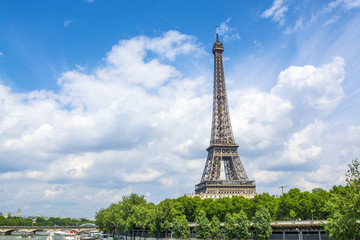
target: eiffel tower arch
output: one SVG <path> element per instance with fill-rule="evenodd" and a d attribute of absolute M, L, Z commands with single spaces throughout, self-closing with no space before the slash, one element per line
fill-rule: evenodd
<path fill-rule="evenodd" d="M 210 145 L 207 149 L 208 155 L 200 183 L 195 186 L 195 194 L 188 194 L 188 196 L 199 196 L 202 198 L 211 198 L 215 199 L 234 195 L 243 196 L 250 198 L 256 196 L 256 186 L 255 181 L 249 179 L 237 150 L 239 146 L 235 143 L 232 130 L 226 90 L 223 60 L 222 54 L 224 50 L 223 44 L 218 40 L 218 28 L 215 41 L 212 51 L 214 56 L 214 79 L 213 100 L 212 123 Z M 220 178 L 223 171 L 225 179 Z"/>

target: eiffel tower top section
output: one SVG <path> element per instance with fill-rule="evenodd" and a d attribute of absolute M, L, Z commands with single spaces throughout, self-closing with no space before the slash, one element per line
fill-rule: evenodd
<path fill-rule="evenodd" d="M 214 44 L 212 51 L 214 55 L 214 78 L 213 101 L 212 129 L 211 132 L 210 146 L 217 145 L 236 145 L 234 139 L 231 125 L 230 116 L 227 98 L 224 70 L 222 54 L 224 50 L 223 44 L 219 41 L 218 36 L 218 28 L 217 26 L 216 41 Z"/>

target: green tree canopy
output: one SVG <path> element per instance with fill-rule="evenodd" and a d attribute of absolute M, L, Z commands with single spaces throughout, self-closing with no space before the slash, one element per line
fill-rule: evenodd
<path fill-rule="evenodd" d="M 236 222 L 235 228 L 236 238 L 239 239 L 248 239 L 251 237 L 251 233 L 249 229 L 250 227 L 250 223 L 244 211 L 240 211 L 240 212 L 235 218 L 235 224 Z"/>
<path fill-rule="evenodd" d="M 257 239 L 262 240 L 268 239 L 271 235 L 272 233 L 272 229 L 270 225 L 271 223 L 271 218 L 268 210 L 264 206 L 260 205 L 257 210 L 253 219 L 253 226 L 255 230 L 256 236 Z"/>
<path fill-rule="evenodd" d="M 222 229 L 220 227 L 220 223 L 219 219 L 215 216 L 214 216 L 211 221 L 210 224 L 210 235 L 211 239 L 218 239 L 222 238 L 223 234 Z"/>
<path fill-rule="evenodd" d="M 184 239 L 188 238 L 190 234 L 190 230 L 186 216 L 182 215 L 183 216 L 179 216 L 174 219 L 172 228 L 172 232 L 175 237 L 176 238 L 180 239 Z"/>
<path fill-rule="evenodd" d="M 360 237 L 360 227 L 357 222 L 360 218 L 360 162 L 356 159 L 349 165 L 349 169 L 346 174 L 346 180 L 347 184 L 344 188 L 338 187 L 333 188 L 332 196 L 328 202 L 326 207 L 330 213 L 327 225 L 325 227 L 326 232 L 327 232 L 331 239 L 340 239 L 338 240 L 354 239 Z"/>
<path fill-rule="evenodd" d="M 227 213 L 225 217 L 224 225 L 223 227 L 224 239 L 228 240 L 233 239 L 235 239 L 237 236 L 236 232 L 235 225 L 236 224 L 235 219 L 233 215 L 229 213 Z"/>
<path fill-rule="evenodd" d="M 197 215 L 196 218 L 197 227 L 196 228 L 196 238 L 201 239 L 205 239 L 209 237 L 210 237 L 210 228 L 209 221 L 206 216 L 206 214 L 204 210 L 200 210 Z"/>
<path fill-rule="evenodd" d="M 167 214 L 164 210 L 164 209 L 159 206 L 156 206 L 153 211 L 150 212 L 150 218 L 149 216 L 150 222 L 149 221 L 150 234 L 153 236 L 157 238 L 160 237 L 160 234 L 165 232 L 169 230 L 170 226 L 170 222 L 167 219 Z"/>

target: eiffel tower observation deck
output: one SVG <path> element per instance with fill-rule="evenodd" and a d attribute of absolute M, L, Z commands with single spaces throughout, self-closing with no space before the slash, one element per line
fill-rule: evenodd
<path fill-rule="evenodd" d="M 213 100 L 212 123 L 210 145 L 207 149 L 208 155 L 202 177 L 200 183 L 195 186 L 195 194 L 187 194 L 192 197 L 199 196 L 202 198 L 212 198 L 214 199 L 236 195 L 251 198 L 256 195 L 256 186 L 255 181 L 249 179 L 241 160 L 237 150 L 239 146 L 235 143 L 232 130 L 226 90 L 224 70 L 222 54 L 224 50 L 223 44 L 218 40 L 218 29 L 217 27 L 216 39 L 212 51 L 214 55 L 214 81 Z M 223 172 L 225 176 L 221 176 Z"/>

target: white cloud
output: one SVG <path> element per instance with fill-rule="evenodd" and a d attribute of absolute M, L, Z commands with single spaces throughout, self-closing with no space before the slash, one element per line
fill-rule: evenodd
<path fill-rule="evenodd" d="M 344 178 L 344 173 L 345 173 L 347 169 L 343 166 L 336 165 L 332 164 L 325 164 L 321 166 L 321 168 L 316 169 L 316 171 L 309 172 L 305 178 L 313 182 L 323 184 L 327 182 L 334 182 L 334 186 L 335 184 L 337 185 L 343 183 L 345 179 Z M 337 179 L 334 179 L 334 173 L 338 173 L 336 175 Z"/>
<path fill-rule="evenodd" d="M 127 182 L 147 182 L 152 181 L 157 178 L 161 176 L 162 174 L 156 170 L 152 169 L 142 169 L 141 171 L 137 170 L 137 172 L 130 172 L 128 173 L 124 172 L 120 174 L 122 179 Z"/>
<path fill-rule="evenodd" d="M 323 131 L 324 127 L 322 123 L 316 123 L 307 126 L 299 132 L 295 132 L 285 145 L 285 148 L 281 154 L 279 160 L 281 164 L 295 164 L 295 165 L 299 164 L 310 163 L 309 162 L 318 160 L 322 152 L 322 147 L 311 143 L 310 139 L 315 135 L 315 131 Z"/>
<path fill-rule="evenodd" d="M 343 0 L 345 7 L 348 9 L 359 7 L 360 7 L 360 0 Z"/>
<path fill-rule="evenodd" d="M 167 178 L 161 178 L 160 181 L 162 184 L 169 186 L 173 185 L 173 181 L 171 179 Z"/>
<path fill-rule="evenodd" d="M 340 19 L 340 16 L 336 15 L 337 16 L 333 16 L 324 23 L 324 26 L 326 26 L 336 22 Z"/>
<path fill-rule="evenodd" d="M 90 190 L 103 192 L 113 188 L 127 189 L 133 183 L 139 192 L 139 184 L 157 180 L 165 186 L 171 186 L 179 177 L 179 173 L 199 166 L 199 162 L 190 160 L 185 170 L 180 167 L 185 163 L 178 155 L 192 156 L 198 143 L 207 139 L 208 120 L 203 121 L 203 116 L 208 117 L 211 100 L 210 95 L 200 96 L 195 95 L 199 86 L 203 86 L 205 79 L 200 76 L 193 79 L 183 78 L 181 73 L 168 61 L 172 62 L 180 55 L 195 54 L 202 55 L 203 51 L 194 37 L 171 31 L 157 38 L 150 38 L 143 36 L 121 41 L 107 54 L 103 64 L 88 73 L 83 73 L 81 68 L 63 73 L 59 81 L 61 89 L 59 93 L 44 90 L 18 94 L 11 92 L 10 88 L 0 85 L 0 150 L 2 157 L 0 179 L 8 181 L 31 181 L 39 185 L 51 182 L 63 187 L 59 191 L 49 186 L 36 190 L 52 201 L 66 198 L 64 194 L 91 196 Z M 20 185 L 16 185 L 12 191 L 21 192 L 30 199 L 35 199 Z M 81 192 L 77 193 L 70 190 L 72 184 L 78 184 L 85 187 Z M 170 166 L 179 166 L 172 170 L 174 178 L 164 174 Z M 178 142 L 186 142 L 190 134 L 194 142 L 189 142 L 178 149 Z M 198 125 L 197 130 L 193 130 L 193 123 Z M 193 116 L 202 117 L 194 121 Z"/>
<path fill-rule="evenodd" d="M 65 28 L 69 26 L 72 22 L 71 20 L 65 20 L 64 22 L 64 26 Z"/>
<path fill-rule="evenodd" d="M 259 184 L 266 184 L 271 183 L 278 180 L 279 178 L 283 173 L 281 172 L 272 171 L 260 170 L 261 171 L 257 171 L 252 177 L 257 180 L 255 181 Z"/>
<path fill-rule="evenodd" d="M 294 26 L 288 26 L 284 32 L 286 34 L 290 34 L 298 31 L 302 29 L 303 29 L 304 25 L 303 24 L 303 18 L 301 17 L 295 22 Z"/>
<path fill-rule="evenodd" d="M 226 21 L 221 23 L 219 27 L 219 37 L 225 41 L 223 42 L 226 42 L 230 40 L 237 40 L 241 38 L 239 33 L 234 32 L 232 31 L 236 31 L 236 28 L 233 28 L 228 25 L 231 19 L 232 18 L 228 18 Z"/>
<path fill-rule="evenodd" d="M 331 113 L 338 105 L 345 95 L 341 84 L 344 80 L 345 76 L 344 66 L 345 67 L 344 59 L 340 57 L 335 57 L 333 62 L 317 68 L 314 66 L 308 66 L 300 67 L 292 66 L 279 74 L 278 82 L 275 87 L 271 90 L 271 93 L 290 101 L 297 111 L 302 108 L 306 115 L 313 116 L 327 114 Z"/>
<path fill-rule="evenodd" d="M 56 187 L 52 187 L 52 189 L 45 190 L 44 193 L 44 197 L 47 198 L 53 198 L 61 194 L 62 194 L 63 190 L 63 187 L 59 186 L 54 186 Z"/>
<path fill-rule="evenodd" d="M 309 191 L 310 191 L 315 188 L 321 188 L 322 186 L 318 184 L 305 180 L 307 179 L 302 178 L 299 180 L 300 181 L 296 183 L 295 187 L 297 187 L 304 190 Z"/>
<path fill-rule="evenodd" d="M 283 0 L 274 0 L 273 4 L 272 4 L 271 8 L 268 9 L 264 11 L 261 15 L 261 17 L 266 18 L 268 18 L 272 17 L 272 19 L 282 25 L 284 24 L 286 20 L 285 17 L 285 13 L 288 9 Z"/>
<path fill-rule="evenodd" d="M 336 8 L 340 7 L 348 10 L 354 8 L 360 7 L 360 0 L 337 0 L 330 2 L 327 6 L 325 10 L 328 12 L 329 12 Z"/>
<path fill-rule="evenodd" d="M 274 186 L 286 185 L 290 187 L 300 187 L 304 190 L 308 190 L 314 187 L 328 188 L 335 184 L 343 184 L 343 176 L 346 169 L 346 164 L 360 153 L 355 149 L 359 140 L 354 134 L 360 135 L 358 127 L 345 125 L 339 126 L 335 123 L 326 120 L 331 116 L 344 98 L 345 94 L 342 85 L 345 78 L 345 65 L 343 57 L 335 57 L 331 62 L 320 66 L 290 66 L 279 74 L 277 83 L 269 92 L 261 91 L 257 89 L 248 89 L 229 91 L 232 121 L 235 138 L 240 146 L 239 151 L 250 178 L 257 180 L 261 190 L 266 189 L 271 192 Z M 332 177 L 333 181 L 326 180 L 322 181 L 318 178 L 311 177 L 315 174 L 324 175 L 328 174 Z M 322 166 L 333 166 L 329 169 L 322 171 Z"/>
<path fill-rule="evenodd" d="M 191 61 L 195 56 L 201 59 L 204 50 L 195 38 L 175 31 L 170 31 L 157 38 L 141 36 L 121 41 L 108 52 L 104 60 L 99 66 L 85 71 L 80 67 L 62 74 L 59 80 L 60 91 L 56 93 L 44 90 L 21 93 L 14 93 L 10 88 L 0 84 L 0 178 L 3 183 L 0 198 L 5 207 L 26 202 L 38 202 L 46 207 L 33 206 L 39 211 L 48 211 L 61 202 L 76 207 L 76 213 L 96 211 L 110 203 L 120 200 L 123 195 L 132 192 L 143 194 L 151 193 L 151 201 L 158 201 L 170 196 L 175 197 L 192 191 L 200 179 L 207 154 L 205 150 L 209 143 L 211 120 L 211 83 Z M 241 89 L 228 88 L 228 95 L 235 139 L 240 146 L 239 151 L 250 178 L 258 180 L 260 192 L 286 181 L 287 186 L 300 186 L 307 189 L 313 186 L 332 187 L 333 182 L 310 176 L 311 172 L 323 176 L 333 173 L 337 184 L 344 172 L 341 167 L 346 165 L 344 159 L 351 160 L 358 152 L 360 126 L 339 126 L 326 120 L 346 96 L 342 86 L 345 76 L 344 58 L 336 57 L 329 63 L 319 66 L 291 66 L 281 72 L 274 87 L 268 91 L 255 88 Z M 186 59 L 179 65 L 190 64 L 196 75 L 180 70 L 177 59 L 181 54 Z M 326 167 L 322 171 L 320 166 L 339 166 L 338 171 L 333 167 Z M 62 212 L 73 213 L 69 209 Z M 304 165 L 311 166 L 304 170 Z"/>

